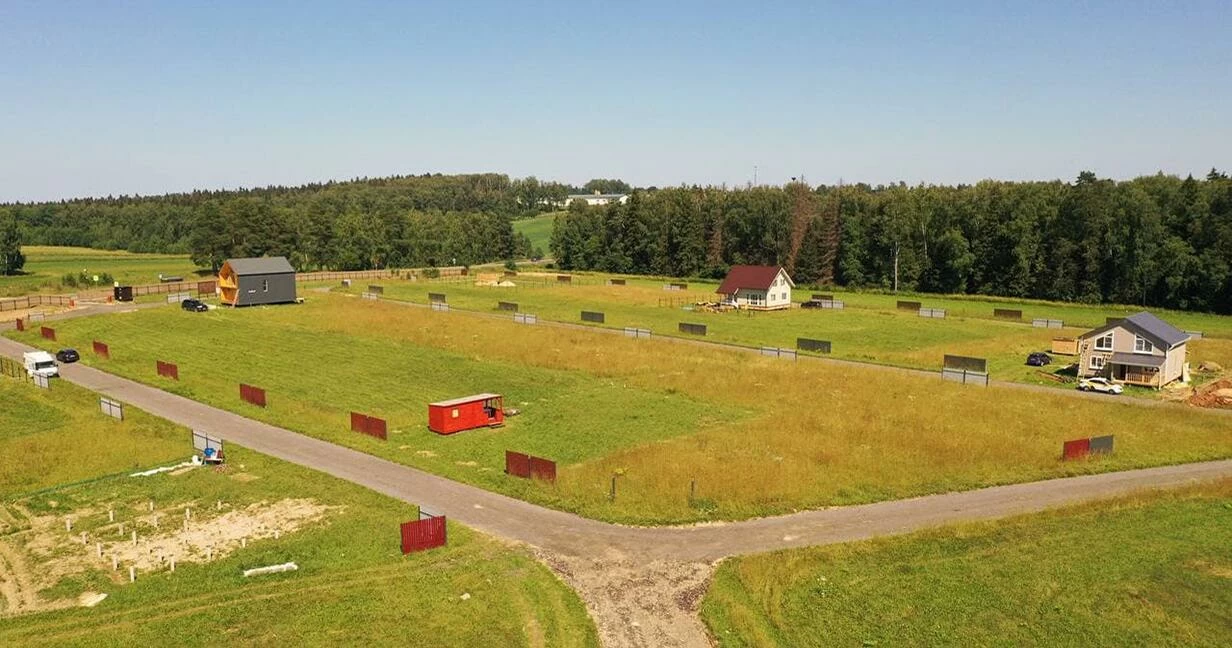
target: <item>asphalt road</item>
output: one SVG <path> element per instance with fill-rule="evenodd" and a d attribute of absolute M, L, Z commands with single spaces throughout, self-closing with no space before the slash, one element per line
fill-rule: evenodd
<path fill-rule="evenodd" d="M 1198 463 L 1043 481 L 863 505 L 815 510 L 789 515 L 738 522 L 681 527 L 628 527 L 596 521 L 524 502 L 225 411 L 79 364 L 61 366 L 62 378 L 187 427 L 203 431 L 259 452 L 342 478 L 396 498 L 419 505 L 491 535 L 522 542 L 565 556 L 643 560 L 710 561 L 729 556 L 786 548 L 858 540 L 956 522 L 997 518 L 1122 494 L 1145 488 L 1172 487 L 1200 480 L 1232 476 L 1232 460 Z M 0 353 L 18 359 L 31 347 L 0 337 Z"/>

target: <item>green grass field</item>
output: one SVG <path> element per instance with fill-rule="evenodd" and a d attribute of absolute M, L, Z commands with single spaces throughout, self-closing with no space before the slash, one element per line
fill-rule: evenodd
<path fill-rule="evenodd" d="M 554 229 L 555 219 L 559 212 L 553 212 L 538 215 L 531 218 L 517 220 L 513 221 L 513 228 L 515 232 L 525 234 L 529 239 L 533 249 L 540 249 L 545 256 L 551 256 L 550 245 L 551 236 Z"/>
<path fill-rule="evenodd" d="M 536 326 L 314 292 L 305 305 L 192 313 L 169 308 L 56 322 L 60 345 L 88 349 L 95 338 L 110 344 L 113 360 L 101 361 L 86 352 L 84 362 L 232 411 L 516 497 L 602 519 L 641 523 L 744 518 L 824 505 L 863 502 L 1066 475 L 1232 456 L 1228 419 L 1195 409 L 1158 409 L 1000 388 L 977 389 L 891 371 L 814 363 L 791 363 L 730 351 L 694 348 L 659 340 L 639 341 L 583 330 Z M 441 438 L 425 429 L 427 402 L 486 390 L 505 394 L 507 405 L 524 411 L 504 428 L 476 430 Z M 555 485 L 504 476 L 502 455 L 507 448 L 553 459 L 562 467 Z M 1078 464 L 1057 461 L 1063 439 L 1115 433 L 1117 454 Z M 391 432 L 387 443 L 348 430 L 350 410 L 388 418 Z M 240 381 L 267 388 L 271 406 L 264 410 L 238 401 Z M 167 381 L 154 374 L 154 360 L 178 362 L 182 382 Z M 8 334 L 51 349 L 34 332 Z M 620 474 L 617 501 L 608 501 L 610 478 Z M 697 481 L 697 498 L 688 500 L 690 481 Z"/>
<path fill-rule="evenodd" d="M 0 512 L 0 582 L 15 583 L 21 599 L 35 592 L 35 610 L 53 608 L 87 590 L 109 595 L 94 608 L 73 607 L 5 617 L 8 589 L 0 602 L 0 645 L 98 645 L 337 644 L 466 646 L 597 646 L 597 635 L 579 599 L 530 555 L 451 523 L 448 547 L 402 556 L 398 547 L 398 524 L 417 515 L 414 507 L 331 477 L 260 455 L 229 443 L 227 470 L 197 468 L 184 474 L 110 478 L 30 496 L 6 497 Z M 123 425 L 95 413 L 99 426 L 85 413 L 97 410 L 97 396 L 57 380 L 49 393 L 13 379 L 0 378 L 4 437 L 0 438 L 0 458 L 35 458 L 3 464 L 5 489 L 44 487 L 59 479 L 77 479 L 170 460 L 183 461 L 192 452 L 188 431 L 130 409 Z M 329 508 L 323 518 L 275 537 L 255 528 L 243 548 L 235 538 L 210 540 L 220 551 L 211 562 L 182 555 L 174 573 L 165 565 L 142 568 L 134 585 L 127 582 L 127 565 L 114 573 L 106 555 L 129 543 L 116 530 L 122 522 L 146 539 L 179 532 L 185 506 L 193 507 L 193 529 L 210 529 L 211 521 L 287 500 L 307 500 Z M 297 572 L 245 579 L 242 569 L 291 561 L 298 563 Z M 46 455 L 75 467 L 48 477 Z M 155 529 L 147 506 L 151 501 L 164 521 Z M 109 543 L 103 559 L 95 557 L 94 541 Z M 66 515 L 75 521 L 71 537 L 62 526 Z M 11 423 L 19 423 L 25 433 L 12 435 Z M 14 418 L 9 405 L 21 406 L 23 413 Z M 89 534 L 84 548 L 76 534 Z"/>
<path fill-rule="evenodd" d="M 477 285 L 472 281 L 382 282 L 387 298 L 427 304 L 427 292 L 444 292 L 451 306 L 464 309 L 497 312 L 497 301 L 518 302 L 520 309 L 550 320 L 580 323 L 581 310 L 605 312 L 607 328 L 638 327 L 651 329 L 656 335 L 687 336 L 677 331 L 680 322 L 705 324 L 708 328 L 706 339 L 749 346 L 795 347 L 799 337 L 832 341 L 832 357 L 938 371 L 946 353 L 988 358 L 990 374 L 997 379 L 1068 388 L 1074 387 L 1045 377 L 1039 368 L 1024 365 L 1030 352 L 1050 350 L 1052 337 L 1075 337 L 1087 328 L 1043 329 L 1029 326 L 1032 310 L 1040 317 L 1059 318 L 1081 313 L 1081 321 L 1103 324 L 1104 318 L 1126 314 L 1123 310 L 1060 305 L 1035 305 L 949 299 L 923 300 L 951 310 L 948 319 L 921 319 L 915 312 L 897 311 L 895 296 L 871 294 L 843 294 L 849 307 L 842 310 L 792 310 L 760 313 L 719 313 L 683 310 L 698 301 L 714 299 L 714 284 L 691 284 L 688 291 L 663 291 L 664 281 L 629 278 L 627 286 L 606 286 L 604 276 L 585 275 L 578 278 L 579 285 L 558 285 L 551 276 L 526 275 L 512 287 Z M 1190 361 L 1194 367 L 1206 359 L 1232 367 L 1232 338 L 1212 338 L 1191 342 Z M 1210 315 L 1163 313 L 1168 317 L 1219 335 L 1232 336 L 1232 318 Z M 991 319 L 993 307 L 1018 307 L 1026 312 L 1027 324 Z M 1073 360 L 1062 355 L 1046 371 L 1055 372 Z M 1134 395 L 1156 397 L 1155 390 L 1132 388 Z M 812 291 L 795 291 L 796 299 L 807 299 Z M 349 290 L 358 293 L 366 288 L 357 286 Z"/>
<path fill-rule="evenodd" d="M 1232 480 L 1171 493 L 1151 494 L 991 523 L 951 527 L 883 540 L 786 551 L 729 560 L 719 567 L 700 612 L 719 647 L 896 646 L 1226 646 L 1232 643 Z"/>
<path fill-rule="evenodd" d="M 90 276 L 107 273 L 123 284 L 151 284 L 159 282 L 159 274 L 184 277 L 188 281 L 198 279 L 198 269 L 186 255 L 160 254 L 138 254 L 128 252 L 69 247 L 25 246 L 21 249 L 27 258 L 23 270 L 24 274 L 11 277 L 0 277 L 0 297 L 17 296 L 39 292 L 50 293 L 66 292 L 70 293 L 89 288 L 63 286 L 61 280 L 64 274 L 85 272 Z M 110 283 L 101 287 L 109 289 Z"/>

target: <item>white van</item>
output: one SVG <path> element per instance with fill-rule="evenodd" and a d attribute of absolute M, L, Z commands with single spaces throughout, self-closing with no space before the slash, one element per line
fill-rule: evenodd
<path fill-rule="evenodd" d="M 25 368 L 30 376 L 37 376 L 51 377 L 58 376 L 58 367 L 54 357 L 50 353 L 43 351 L 36 351 L 32 352 L 26 352 L 23 356 Z"/>

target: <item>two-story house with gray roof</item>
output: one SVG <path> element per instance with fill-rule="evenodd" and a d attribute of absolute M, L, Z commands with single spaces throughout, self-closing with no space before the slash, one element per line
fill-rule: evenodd
<path fill-rule="evenodd" d="M 1083 377 L 1100 376 L 1129 384 L 1159 388 L 1185 376 L 1187 334 L 1148 312 L 1140 312 L 1088 332 L 1078 338 L 1079 353 L 1078 376 Z"/>

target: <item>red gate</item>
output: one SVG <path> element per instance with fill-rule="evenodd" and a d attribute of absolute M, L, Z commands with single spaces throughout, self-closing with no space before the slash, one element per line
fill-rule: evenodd
<path fill-rule="evenodd" d="M 56 333 L 54 329 L 44 326 L 40 328 L 40 333 L 43 338 L 50 340 L 56 340 Z"/>
<path fill-rule="evenodd" d="M 438 516 L 420 520 L 401 523 L 401 549 L 403 554 L 443 546 L 447 543 L 446 516 Z"/>
<path fill-rule="evenodd" d="M 387 440 L 387 422 L 383 419 L 369 416 L 355 412 L 351 412 L 351 430 L 369 435 L 383 440 Z"/>
<path fill-rule="evenodd" d="M 553 461 L 531 456 L 530 459 L 530 477 L 533 479 L 541 479 L 554 482 L 556 477 L 556 463 Z"/>
<path fill-rule="evenodd" d="M 156 361 L 156 368 L 158 375 L 178 381 L 178 366 L 175 364 L 168 363 L 161 361 Z"/>
<path fill-rule="evenodd" d="M 513 476 L 525 478 L 530 478 L 530 457 L 524 454 L 510 451 L 506 451 L 506 473 Z"/>
<path fill-rule="evenodd" d="M 266 407 L 266 394 L 264 390 L 259 388 L 244 384 L 240 384 L 240 396 L 243 401 L 262 407 Z"/>
<path fill-rule="evenodd" d="M 506 473 L 513 476 L 524 478 L 534 478 L 555 481 L 556 475 L 556 465 L 554 461 L 506 450 Z"/>
<path fill-rule="evenodd" d="M 110 359 L 109 348 L 107 344 L 97 341 L 93 341 L 92 344 L 93 350 L 95 354 L 106 359 Z"/>
<path fill-rule="evenodd" d="M 1084 458 L 1088 456 L 1090 448 L 1090 438 L 1067 441 L 1063 443 L 1062 460 L 1074 460 Z"/>

